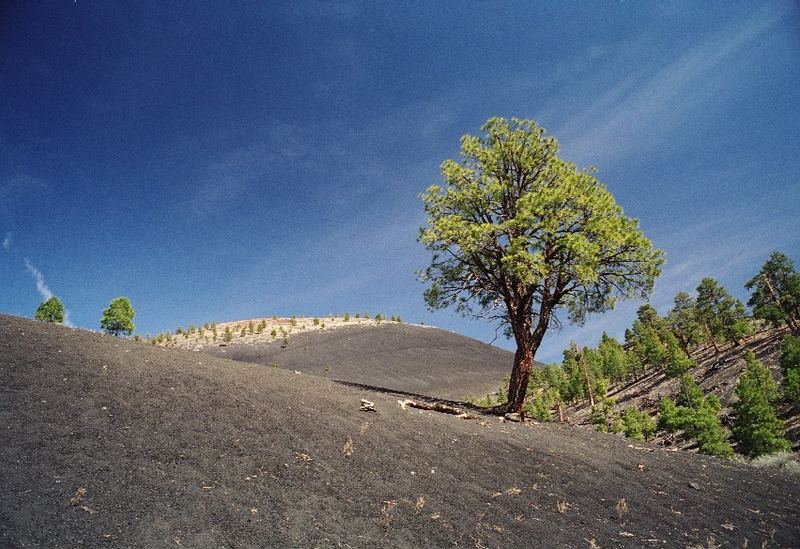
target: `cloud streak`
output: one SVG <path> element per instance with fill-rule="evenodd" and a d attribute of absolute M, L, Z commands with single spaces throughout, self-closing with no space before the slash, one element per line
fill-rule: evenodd
<path fill-rule="evenodd" d="M 54 295 L 47 285 L 43 273 L 31 263 L 28 258 L 24 258 L 24 263 L 26 268 L 31 275 L 35 282 L 37 291 L 43 300 L 45 301 L 55 296 Z M 72 326 L 70 319 L 69 311 L 65 307 L 64 314 L 64 325 L 68 326 Z"/>
<path fill-rule="evenodd" d="M 706 41 L 677 57 L 653 74 L 634 74 L 621 81 L 558 130 L 562 143 L 569 143 L 568 153 L 579 161 L 590 158 L 594 163 L 601 157 L 605 163 L 625 157 L 634 151 L 640 153 L 644 147 L 656 147 L 664 140 L 666 132 L 681 126 L 692 113 L 700 111 L 727 91 L 726 84 L 733 78 L 737 78 L 759 60 L 752 53 L 753 46 L 777 23 L 788 14 L 788 9 L 778 10 L 770 8 L 753 15 L 747 26 L 742 27 L 738 22 L 723 29 Z"/>
<path fill-rule="evenodd" d="M 11 247 L 12 243 L 12 233 L 8 232 L 5 236 L 2 243 L 2 246 L 4 250 L 9 251 Z"/>

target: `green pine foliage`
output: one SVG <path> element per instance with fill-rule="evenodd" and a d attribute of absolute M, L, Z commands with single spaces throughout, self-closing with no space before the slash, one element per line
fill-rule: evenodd
<path fill-rule="evenodd" d="M 750 327 L 744 305 L 728 293 L 726 289 L 715 280 L 711 278 L 704 278 L 697 289 L 697 296 L 696 308 L 698 319 L 715 341 L 730 341 L 737 345 L 750 333 Z"/>
<path fill-rule="evenodd" d="M 784 396 L 787 401 L 794 406 L 800 406 L 800 337 L 788 335 L 784 338 L 780 363 L 783 374 L 783 384 Z"/>
<path fill-rule="evenodd" d="M 644 305 L 638 310 L 637 317 L 630 329 L 626 331 L 626 342 L 631 346 L 631 352 L 636 355 L 636 359 L 631 365 L 631 369 L 645 371 L 651 369 L 663 370 L 670 377 L 678 377 L 693 367 L 695 363 L 687 354 L 679 339 L 672 330 L 668 321 L 658 316 L 657 312 L 650 305 Z"/>
<path fill-rule="evenodd" d="M 778 386 L 768 369 L 751 352 L 746 355 L 747 369 L 740 378 L 736 390 L 738 400 L 734 405 L 737 415 L 733 431 L 740 452 L 750 457 L 755 457 L 782 451 L 789 451 L 791 448 L 784 435 L 785 428 L 783 422 L 777 416 L 775 407 L 779 400 Z"/>
<path fill-rule="evenodd" d="M 345 313 L 343 319 L 346 323 L 347 322 L 350 320 L 350 316 L 349 313 Z"/>
<path fill-rule="evenodd" d="M 681 379 L 680 389 L 676 400 L 669 398 L 664 398 L 661 403 L 658 424 L 659 428 L 672 432 L 682 431 L 688 439 L 696 440 L 701 453 L 723 457 L 731 456 L 734 452 L 727 440 L 726 434 L 719 417 L 721 406 L 719 399 L 714 395 L 706 396 L 691 376 L 685 374 Z"/>
<path fill-rule="evenodd" d="M 133 319 L 135 315 L 135 311 L 129 299 L 125 297 L 118 297 L 111 300 L 109 305 L 103 312 L 100 325 L 103 330 L 108 334 L 117 336 L 125 334 L 129 335 L 134 331 L 135 327 L 133 323 Z"/>
<path fill-rule="evenodd" d="M 549 365 L 544 367 L 534 369 L 529 379 L 528 396 L 524 409 L 527 416 L 540 421 L 549 421 L 553 419 L 553 408 L 560 408 L 563 388 L 567 381 L 562 368 L 557 365 Z"/>
<path fill-rule="evenodd" d="M 705 339 L 702 328 L 698 320 L 696 306 L 696 300 L 685 292 L 679 292 L 674 298 L 674 307 L 668 313 L 665 320 L 667 325 L 678 340 L 684 352 L 688 354 L 691 348 L 705 341 Z"/>
<path fill-rule="evenodd" d="M 656 423 L 655 419 L 645 412 L 640 410 L 635 406 L 626 408 L 622 415 L 622 431 L 625 437 L 640 441 L 649 440 L 653 437 L 656 431 Z"/>
<path fill-rule="evenodd" d="M 680 345 L 678 338 L 670 332 L 663 335 L 663 344 L 665 347 L 665 353 L 663 367 L 667 376 L 672 378 L 679 377 L 696 365 L 695 361 L 689 357 Z"/>
<path fill-rule="evenodd" d="M 231 326 L 226 326 L 223 336 L 223 340 L 228 343 L 229 343 L 233 340 L 234 336 L 233 332 L 230 327 Z"/>
<path fill-rule="evenodd" d="M 800 273 L 797 273 L 791 259 L 783 253 L 775 251 L 770 257 L 756 276 L 744 286 L 752 292 L 748 304 L 752 308 L 754 318 L 765 320 L 776 326 L 787 325 L 794 334 L 800 336 Z"/>
<path fill-rule="evenodd" d="M 550 390 L 546 390 L 536 394 L 529 394 L 524 407 L 525 416 L 540 421 L 552 421 L 552 410 L 555 400 L 554 391 Z"/>
<path fill-rule="evenodd" d="M 59 298 L 53 296 L 39 304 L 35 313 L 35 319 L 41 321 L 52 323 L 63 324 L 64 320 L 64 308 L 63 304 Z"/>
<path fill-rule="evenodd" d="M 591 408 L 590 422 L 595 425 L 598 431 L 616 433 L 623 431 L 623 425 L 619 413 L 615 411 L 615 407 L 616 401 L 611 398 L 605 398 L 600 402 Z"/>

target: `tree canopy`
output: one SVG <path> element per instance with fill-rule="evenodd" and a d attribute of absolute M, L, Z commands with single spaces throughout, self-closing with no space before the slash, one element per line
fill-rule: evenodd
<path fill-rule="evenodd" d="M 774 252 L 762 267 L 758 274 L 746 284 L 746 288 L 752 291 L 748 304 L 752 309 L 754 318 L 766 320 L 776 326 L 786 323 L 795 335 L 800 335 L 800 273 L 797 273 L 791 258 L 780 252 Z"/>
<path fill-rule="evenodd" d="M 654 248 L 633 218 L 627 217 L 610 192 L 594 175 L 595 169 L 580 169 L 558 157 L 558 142 L 532 120 L 491 118 L 482 126 L 483 136 L 464 135 L 461 140 L 461 161 L 447 160 L 441 166 L 444 184 L 431 186 L 422 196 L 428 224 L 420 230 L 420 241 L 434 253 L 429 267 L 422 272 L 421 279 L 429 285 L 424 296 L 430 309 L 453 307 L 463 314 L 498 321 L 517 342 L 517 352 L 509 386 L 509 411 L 521 410 L 534 356 L 548 327 L 560 321 L 558 312 L 564 310 L 572 322 L 581 323 L 587 314 L 611 309 L 618 299 L 648 297 L 663 262 L 663 252 Z"/>
<path fill-rule="evenodd" d="M 38 307 L 35 313 L 35 319 L 46 322 L 62 324 L 64 321 L 64 308 L 63 304 L 59 298 L 53 296 L 42 302 Z"/>
<path fill-rule="evenodd" d="M 774 380 L 770 372 L 755 356 L 750 350 L 746 355 L 747 369 L 740 377 L 736 390 L 738 400 L 735 405 L 737 416 L 733 429 L 734 435 L 738 443 L 738 451 L 751 457 L 782 451 L 789 451 L 791 448 L 784 436 L 784 422 L 777 417 L 775 407 L 779 400 L 778 384 Z"/>
<path fill-rule="evenodd" d="M 697 289 L 696 312 L 698 318 L 708 332 L 711 340 L 715 345 L 717 338 L 726 341 L 730 341 L 738 345 L 742 339 L 748 334 L 750 329 L 745 308 L 742 302 L 730 295 L 724 287 L 715 280 L 707 277 L 703 279 Z"/>
<path fill-rule="evenodd" d="M 135 327 L 132 321 L 135 315 L 135 311 L 129 299 L 125 297 L 117 297 L 112 300 L 107 308 L 103 311 L 103 315 L 101 321 L 101 327 L 107 334 L 118 336 L 124 334 L 128 335 L 132 333 Z"/>

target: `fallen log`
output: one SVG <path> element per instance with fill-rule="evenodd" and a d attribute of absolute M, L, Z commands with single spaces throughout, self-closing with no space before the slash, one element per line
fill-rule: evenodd
<path fill-rule="evenodd" d="M 409 407 L 435 411 L 455 415 L 460 418 L 467 419 L 476 419 L 476 416 L 470 414 L 459 408 L 440 402 L 435 402 L 431 403 L 415 401 L 410 399 L 403 400 L 397 400 L 403 410 L 405 410 Z"/>

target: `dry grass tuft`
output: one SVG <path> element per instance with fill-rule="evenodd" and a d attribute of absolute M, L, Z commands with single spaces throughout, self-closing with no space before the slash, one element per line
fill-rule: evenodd
<path fill-rule="evenodd" d="M 76 492 L 74 496 L 69 500 L 71 505 L 76 505 L 76 506 L 80 504 L 84 498 L 86 494 L 86 487 L 79 487 Z"/>
<path fill-rule="evenodd" d="M 348 436 L 346 440 L 342 449 L 342 456 L 348 457 L 352 455 L 354 450 L 354 443 L 351 437 Z"/>
<path fill-rule="evenodd" d="M 624 497 L 617 502 L 616 506 L 616 510 L 619 518 L 622 518 L 628 511 L 628 505 Z"/>
<path fill-rule="evenodd" d="M 384 526 L 387 527 L 391 524 L 393 518 L 392 513 L 395 508 L 396 508 L 397 504 L 397 500 L 389 500 L 383 502 L 382 513 Z"/>

